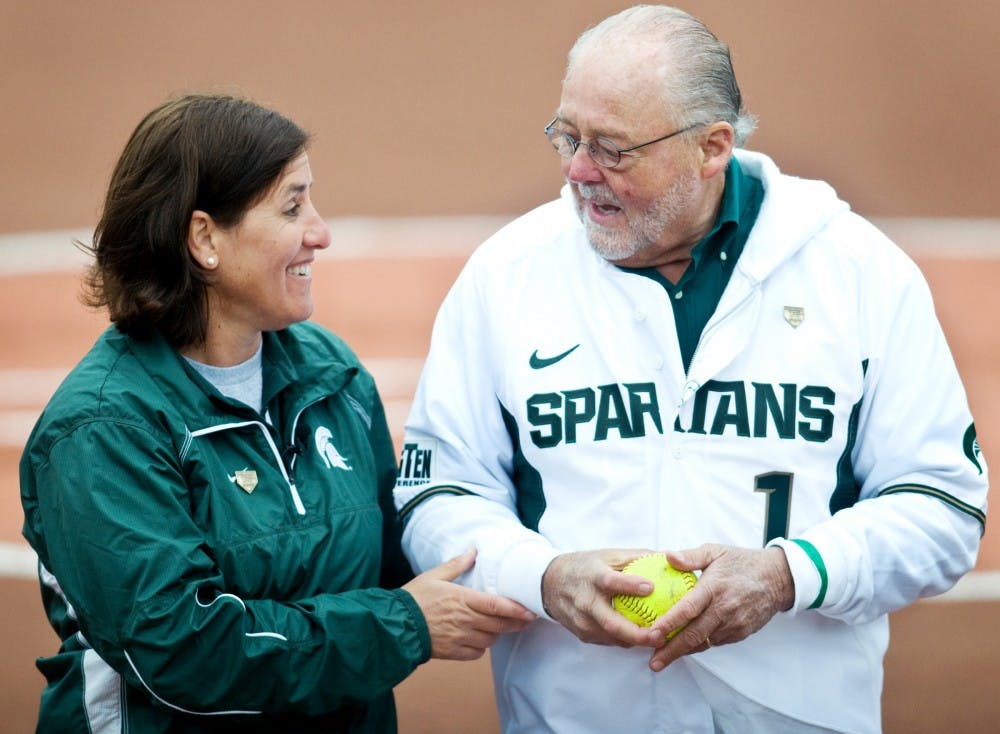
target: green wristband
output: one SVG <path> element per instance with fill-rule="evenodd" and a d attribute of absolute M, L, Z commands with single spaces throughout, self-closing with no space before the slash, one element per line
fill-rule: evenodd
<path fill-rule="evenodd" d="M 822 558 L 815 546 L 805 540 L 799 539 L 790 539 L 803 550 L 814 564 L 820 576 L 820 588 L 816 598 L 808 608 L 813 609 L 820 607 L 824 600 L 828 585 L 828 576 L 826 568 Z"/>

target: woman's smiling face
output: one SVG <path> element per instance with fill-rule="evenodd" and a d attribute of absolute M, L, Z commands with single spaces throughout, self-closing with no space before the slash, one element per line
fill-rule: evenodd
<path fill-rule="evenodd" d="M 313 309 L 311 270 L 316 251 L 330 246 L 330 231 L 313 205 L 310 196 L 312 177 L 308 156 L 304 153 L 288 164 L 268 193 L 246 212 L 239 223 L 228 229 L 217 230 L 216 248 L 218 261 L 210 286 L 210 320 L 213 329 L 225 329 L 238 338 L 285 328 L 291 324 L 309 318 Z"/>

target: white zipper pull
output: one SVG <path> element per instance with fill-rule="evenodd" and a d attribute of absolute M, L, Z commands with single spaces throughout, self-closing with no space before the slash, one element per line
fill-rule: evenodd
<path fill-rule="evenodd" d="M 678 408 L 682 406 L 695 395 L 700 386 L 699 383 L 693 380 L 688 380 L 685 384 L 682 393 L 680 401 L 678 404 Z"/>

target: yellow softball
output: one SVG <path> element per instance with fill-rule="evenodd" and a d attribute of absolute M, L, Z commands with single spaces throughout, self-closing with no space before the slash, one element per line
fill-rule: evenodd
<path fill-rule="evenodd" d="M 698 579 L 693 572 L 674 569 L 669 563 L 663 553 L 654 553 L 637 558 L 623 568 L 622 572 L 643 577 L 652 582 L 655 589 L 647 596 L 643 597 L 620 594 L 614 596 L 612 602 L 615 609 L 629 620 L 640 626 L 647 627 L 652 625 L 655 620 L 667 611 L 692 589 Z M 667 639 L 671 638 L 683 628 L 678 628 L 667 634 Z"/>

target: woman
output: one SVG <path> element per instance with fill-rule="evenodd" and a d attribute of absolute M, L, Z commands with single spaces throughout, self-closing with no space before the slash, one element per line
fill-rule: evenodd
<path fill-rule="evenodd" d="M 329 230 L 309 199 L 312 182 L 304 132 L 287 118 L 250 102 L 225 96 L 193 95 L 159 106 L 138 125 L 115 168 L 91 249 L 96 257 L 88 278 L 91 305 L 107 306 L 113 323 L 59 388 L 32 432 L 20 465 L 25 535 L 38 554 L 44 605 L 62 643 L 59 653 L 37 663 L 49 683 L 42 695 L 39 732 L 396 731 L 392 688 L 429 657 L 469 659 L 480 656 L 501 632 L 521 629 L 534 617 L 519 604 L 449 583 L 474 563 L 473 551 L 415 579 L 401 552 L 391 497 L 396 457 L 373 380 L 341 340 L 306 320 L 312 312 L 311 267 L 316 253 L 330 244 Z"/>

